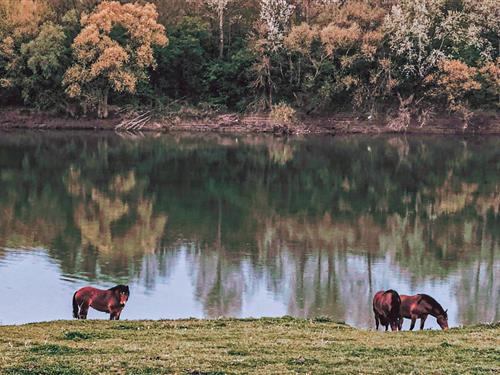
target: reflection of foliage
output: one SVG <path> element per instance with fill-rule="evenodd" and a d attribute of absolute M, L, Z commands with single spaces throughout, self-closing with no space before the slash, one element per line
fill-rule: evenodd
<path fill-rule="evenodd" d="M 187 243 L 197 297 L 211 316 L 239 311 L 242 293 L 251 290 L 250 272 L 273 292 L 289 290 L 290 311 L 305 315 L 335 311 L 343 315 L 339 302 L 346 298 L 341 283 L 359 293 L 368 293 L 369 273 L 349 270 L 353 263 L 364 270 L 383 260 L 408 273 L 413 284 L 435 278 L 444 279 L 481 264 L 496 263 L 493 255 L 500 244 L 500 206 L 499 139 L 471 140 L 428 138 L 367 138 L 363 137 L 291 139 L 243 136 L 190 136 L 146 137 L 136 142 L 106 135 L 67 136 L 59 135 L 4 135 L 0 144 L 0 211 L 2 215 L 0 246 L 30 247 L 43 246 L 60 262 L 64 272 L 94 278 L 113 278 L 139 274 L 150 285 L 154 285 L 155 267 L 172 267 L 155 258 L 172 259 L 172 253 Z M 168 212 L 169 231 L 164 232 Z"/>
<path fill-rule="evenodd" d="M 107 257 L 119 260 L 133 256 L 139 256 L 155 250 L 163 233 L 167 218 L 165 214 L 153 215 L 153 205 L 151 200 L 143 198 L 141 192 L 136 192 L 137 186 L 135 175 L 132 171 L 125 175 L 118 175 L 113 177 L 108 185 L 108 193 L 104 193 L 91 185 L 81 177 L 81 172 L 72 168 L 69 173 L 68 182 L 68 191 L 77 199 L 74 210 L 74 220 L 81 233 L 83 248 L 91 246 Z"/>

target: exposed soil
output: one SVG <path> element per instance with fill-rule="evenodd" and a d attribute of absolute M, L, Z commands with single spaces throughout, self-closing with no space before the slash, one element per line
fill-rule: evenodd
<path fill-rule="evenodd" d="M 137 131 L 148 131 L 167 132 L 172 131 L 242 133 L 304 134 L 342 134 L 361 133 L 365 134 L 394 133 L 402 132 L 412 134 L 500 134 L 500 114 L 493 112 L 488 113 L 477 113 L 472 116 L 466 126 L 459 116 L 442 115 L 434 116 L 423 126 L 415 122 L 401 131 L 397 131 L 389 126 L 387 119 L 369 119 L 353 115 L 337 115 L 317 117 L 306 117 L 294 124 L 281 124 L 274 122 L 266 115 L 248 115 L 226 114 L 203 119 L 174 117 L 160 120 L 156 119 L 148 122 Z M 25 129 L 48 130 L 62 129 L 67 130 L 113 130 L 123 119 L 115 114 L 104 120 L 93 117 L 74 118 L 61 116 L 54 116 L 44 113 L 21 108 L 7 108 L 0 111 L 0 129 Z"/>

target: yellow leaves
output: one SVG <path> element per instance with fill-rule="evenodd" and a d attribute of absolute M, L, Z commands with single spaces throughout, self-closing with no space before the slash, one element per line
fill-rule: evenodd
<path fill-rule="evenodd" d="M 157 23 L 158 14 L 154 5 L 150 3 L 143 5 L 136 3 L 128 3 L 123 5 L 116 1 L 105 1 L 98 5 L 92 14 L 82 17 L 81 22 L 82 26 L 93 26 L 97 27 L 100 33 L 109 34 L 115 25 L 121 25 L 130 33 L 131 39 L 144 43 L 161 45 L 165 45 L 167 41 L 163 25 Z"/>
<path fill-rule="evenodd" d="M 155 6 L 149 3 L 144 5 L 137 3 L 122 4 L 117 1 L 105 1 L 98 4 L 92 13 L 81 17 L 82 30 L 75 39 L 72 46 L 76 64 L 66 72 L 64 81 L 67 86 L 67 93 L 72 97 L 81 96 L 84 90 L 89 96 L 91 92 L 106 91 L 109 87 L 118 92 L 135 92 L 138 80 L 146 76 L 146 68 L 155 66 L 152 45 L 163 45 L 167 43 L 164 27 L 156 22 L 158 16 Z M 117 32 L 119 40 L 115 40 Z M 100 86 L 94 86 L 98 81 Z"/>
<path fill-rule="evenodd" d="M 322 29 L 320 33 L 322 42 L 328 55 L 334 54 L 339 50 L 347 50 L 357 46 L 362 56 L 373 59 L 379 47 L 384 36 L 381 26 L 385 14 L 382 8 L 369 6 L 363 2 L 352 1 L 345 4 L 345 6 L 338 8 L 330 16 L 330 23 Z"/>
<path fill-rule="evenodd" d="M 383 21 L 385 14 L 384 10 L 376 6 L 370 5 L 365 2 L 357 1 L 346 2 L 344 8 L 343 6 L 338 17 L 340 24 L 348 25 L 352 23 L 357 23 L 361 28 L 366 29 L 374 28 L 380 26 Z"/>
<path fill-rule="evenodd" d="M 480 89 L 480 84 L 473 79 L 477 72 L 477 69 L 470 67 L 463 63 L 457 60 L 444 60 L 441 65 L 440 70 L 445 74 L 439 79 L 439 84 L 447 86 L 456 87 L 466 91 Z"/>
<path fill-rule="evenodd" d="M 74 65 L 67 70 L 64 77 L 63 82 L 64 85 L 67 85 L 66 92 L 70 98 L 74 98 L 81 97 L 82 93 L 81 83 L 84 83 L 88 82 L 88 72 L 80 65 Z"/>
<path fill-rule="evenodd" d="M 14 73 L 12 74 L 6 74 L 0 77 L 0 87 L 6 88 L 10 88 L 15 86 L 15 79 L 14 77 L 19 69 L 19 66 L 22 59 L 15 49 L 15 44 L 14 39 L 10 36 L 9 36 L 0 41 L 0 61 L 3 60 L 4 68 L 7 73 Z"/>
<path fill-rule="evenodd" d="M 31 38 L 36 35 L 41 24 L 52 16 L 52 12 L 46 2 L 42 0 L 0 0 L 0 13 L 4 18 L 0 24 L 0 28 L 4 27 L 9 34 L 15 39 L 20 38 Z"/>
<path fill-rule="evenodd" d="M 9 57 L 13 56 L 15 52 L 14 49 L 14 39 L 9 36 L 7 37 L 1 41 L 0 46 L 0 53 L 2 57 Z"/>
<path fill-rule="evenodd" d="M 384 37 L 384 33 L 380 30 L 373 31 L 369 31 L 365 33 L 362 37 L 362 43 L 361 50 L 362 54 L 369 58 L 374 57 Z"/>
<path fill-rule="evenodd" d="M 131 73 L 126 71 L 121 71 L 117 70 L 112 72 L 111 72 L 109 76 L 109 80 L 114 90 L 118 92 L 127 92 L 134 93 L 136 89 L 137 78 Z"/>
<path fill-rule="evenodd" d="M 129 56 L 125 50 L 117 43 L 113 41 L 109 47 L 103 50 L 95 62 L 91 65 L 89 79 L 95 79 L 108 71 L 112 72 L 116 70 L 120 70 L 129 59 Z"/>
<path fill-rule="evenodd" d="M 361 30 L 357 24 L 353 24 L 347 28 L 340 27 L 331 23 L 320 32 L 320 37 L 323 44 L 328 55 L 332 55 L 337 49 L 347 49 L 353 46 L 360 38 Z"/>
<path fill-rule="evenodd" d="M 70 98 L 76 98 L 81 96 L 82 94 L 80 85 L 76 83 L 72 83 L 67 87 L 66 92 Z"/>
<path fill-rule="evenodd" d="M 284 42 L 285 47 L 291 52 L 297 52 L 304 55 L 311 53 L 311 46 L 315 38 L 319 36 L 317 29 L 312 27 L 305 23 L 301 23 L 303 24 L 297 26 L 293 26 L 287 36 L 285 37 Z"/>
<path fill-rule="evenodd" d="M 478 70 L 483 80 L 485 80 L 487 84 L 491 86 L 491 90 L 495 95 L 499 95 L 500 85 L 500 58 L 497 58 L 496 62 L 492 62 L 487 64 Z"/>
<path fill-rule="evenodd" d="M 343 77 L 341 81 L 342 85 L 348 90 L 352 88 L 352 87 L 356 87 L 359 83 L 359 79 L 356 78 L 351 76 L 352 75 L 346 75 L 348 76 Z"/>
<path fill-rule="evenodd" d="M 18 59 L 15 51 L 14 42 L 13 38 L 9 36 L 4 39 L 0 42 L 0 58 L 5 61 L 5 70 L 14 70 L 16 63 Z M 9 87 L 10 84 L 5 83 L 10 80 L 3 78 L 4 82 L 2 83 L 2 87 Z"/>
<path fill-rule="evenodd" d="M 463 101 L 466 95 L 471 91 L 480 89 L 481 85 L 475 79 L 477 72 L 477 68 L 470 67 L 458 60 L 443 60 L 439 67 L 441 72 L 440 76 L 437 81 L 439 87 L 439 91 L 445 94 L 448 102 L 448 106 L 451 111 L 460 111 L 463 106 Z"/>
<path fill-rule="evenodd" d="M 136 52 L 136 56 L 137 64 L 141 67 L 145 67 L 154 65 L 153 52 L 153 51 L 150 45 L 143 45 L 138 48 Z"/>

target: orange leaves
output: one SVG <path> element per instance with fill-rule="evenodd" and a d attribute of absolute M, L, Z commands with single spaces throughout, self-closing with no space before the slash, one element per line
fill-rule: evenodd
<path fill-rule="evenodd" d="M 438 84 L 450 91 L 467 91 L 480 89 L 480 84 L 474 80 L 474 77 L 477 73 L 477 69 L 469 66 L 457 60 L 445 60 L 440 64 L 440 69 L 443 74 L 438 80 Z"/>
<path fill-rule="evenodd" d="M 113 88 L 116 92 L 131 92 L 131 93 L 135 92 L 137 79 L 132 73 L 125 71 L 121 71 L 117 70 L 110 73 L 109 79 L 111 84 Z"/>
<path fill-rule="evenodd" d="M 351 24 L 348 28 L 340 27 L 332 23 L 320 31 L 321 40 L 323 44 L 328 55 L 332 55 L 337 49 L 347 49 L 355 45 L 359 40 L 361 35 L 361 31 L 360 27 L 356 24 Z"/>
<path fill-rule="evenodd" d="M 81 23 L 84 27 L 93 25 L 98 28 L 101 33 L 109 34 L 114 26 L 119 24 L 129 32 L 132 39 L 145 43 L 149 43 L 163 45 L 167 43 L 164 26 L 156 22 L 158 15 L 155 5 L 150 3 L 143 5 L 136 3 L 128 3 L 123 5 L 116 1 L 105 1 L 98 5 L 92 14 L 82 17 Z"/>
<path fill-rule="evenodd" d="M 97 92 L 95 100 L 102 99 L 104 93 L 110 88 L 118 92 L 135 92 L 138 80 L 146 77 L 146 68 L 155 66 L 152 45 L 165 45 L 167 41 L 164 27 L 156 22 L 158 15 L 154 5 L 149 3 L 142 5 L 138 3 L 132 3 L 122 4 L 116 1 L 104 1 L 99 4 L 92 13 L 81 17 L 82 30 L 74 40 L 72 47 L 76 62 L 65 74 L 64 82 L 67 86 L 66 93 L 72 97 L 82 96 L 91 97 Z"/>
<path fill-rule="evenodd" d="M 39 0 L 0 0 L 0 14 L 3 18 L 0 22 L 0 38 L 4 27 L 6 33 L 11 33 L 11 35 L 14 39 L 21 38 L 31 38 L 36 35 L 41 24 L 52 16 L 51 10 L 45 1 Z"/>
<path fill-rule="evenodd" d="M 492 62 L 487 64 L 480 69 L 479 72 L 484 83 L 486 91 L 492 95 L 496 96 L 500 102 L 499 94 L 500 96 L 500 57 L 495 61 L 497 62 Z"/>
<path fill-rule="evenodd" d="M 385 13 L 383 9 L 377 7 L 369 6 L 365 2 L 352 1 L 339 8 L 337 8 L 328 15 L 324 15 L 325 19 L 329 19 L 329 24 L 321 30 L 321 40 L 329 56 L 334 54 L 340 50 L 347 50 L 355 48 L 360 52 L 360 55 L 366 58 L 373 58 L 380 46 L 384 35 L 382 28 L 382 24 Z"/>
<path fill-rule="evenodd" d="M 312 48 L 311 46 L 315 38 L 317 38 L 319 34 L 316 28 L 313 28 L 306 23 L 303 23 L 297 26 L 293 26 L 287 36 L 285 37 L 284 42 L 285 47 L 291 52 L 296 52 L 301 54 L 306 55 L 311 53 Z"/>
<path fill-rule="evenodd" d="M 459 111 L 463 109 L 464 101 L 467 94 L 474 90 L 478 90 L 482 87 L 475 79 L 478 72 L 476 68 L 470 67 L 458 60 L 443 60 L 439 67 L 441 73 L 437 81 L 439 88 L 439 92 L 443 93 L 446 96 L 449 110 L 454 111 Z"/>
<path fill-rule="evenodd" d="M 153 58 L 153 51 L 150 45 L 145 44 L 139 47 L 136 52 L 136 56 L 137 64 L 141 67 L 154 66 L 155 62 Z"/>

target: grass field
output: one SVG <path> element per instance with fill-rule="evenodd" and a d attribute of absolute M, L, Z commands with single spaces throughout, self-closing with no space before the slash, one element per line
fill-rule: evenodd
<path fill-rule="evenodd" d="M 200 320 L 150 321 L 59 321 L 18 326 L 0 326 L 0 374 L 103 374 L 107 373 L 132 374 L 234 374 L 248 373 L 269 374 L 307 373 L 314 374 L 352 374 L 362 373 L 385 374 L 491 374 L 500 372 L 500 324 L 483 325 L 439 331 L 383 333 L 357 329 L 325 319 L 308 320 L 285 318 Z"/>

